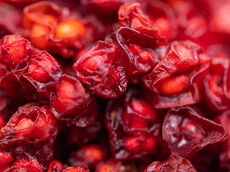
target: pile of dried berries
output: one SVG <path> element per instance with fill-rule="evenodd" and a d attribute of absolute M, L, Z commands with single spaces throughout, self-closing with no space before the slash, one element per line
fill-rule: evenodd
<path fill-rule="evenodd" d="M 53 0 L 49 1 L 29 0 L 1 0 L 0 5 L 0 164 L 0 172 L 87 172 L 91 171 L 104 172 L 230 172 L 230 99 L 230 0 L 72 0 Z"/>

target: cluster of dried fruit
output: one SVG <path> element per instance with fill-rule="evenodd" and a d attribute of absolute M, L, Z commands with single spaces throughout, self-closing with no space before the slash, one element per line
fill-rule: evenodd
<path fill-rule="evenodd" d="M 230 0 L 84 0 L 79 1 L 67 0 L 44 1 L 34 0 L 3 0 L 0 4 L 0 146 L 0 171 L 9 172 L 44 172 L 87 172 L 91 171 L 102 172 L 161 172 L 230 171 L 230 98 L 230 23 L 228 14 L 230 10 Z"/>

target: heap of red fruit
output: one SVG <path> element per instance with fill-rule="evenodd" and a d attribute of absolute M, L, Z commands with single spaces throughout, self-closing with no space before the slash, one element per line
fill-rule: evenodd
<path fill-rule="evenodd" d="M 61 0 L 42 1 L 36 0 L 1 0 L 0 5 L 0 172 L 9 172 L 121 172 L 230 172 L 230 166 L 230 22 L 229 18 L 230 6 L 230 0 Z"/>

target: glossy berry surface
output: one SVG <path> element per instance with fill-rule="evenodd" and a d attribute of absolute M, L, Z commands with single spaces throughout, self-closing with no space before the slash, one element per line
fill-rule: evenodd
<path fill-rule="evenodd" d="M 0 172 L 137 172 L 230 172 L 230 22 L 229 17 L 230 7 L 230 0 L 72 0 L 52 0 L 48 1 L 34 0 L 1 0 L 0 5 Z"/>

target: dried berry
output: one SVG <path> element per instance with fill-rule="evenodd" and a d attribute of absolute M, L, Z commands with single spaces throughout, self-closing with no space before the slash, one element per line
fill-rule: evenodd
<path fill-rule="evenodd" d="M 221 111 L 225 110 L 230 108 L 230 63 L 229 58 L 220 57 L 218 58 L 213 58 L 212 60 L 209 74 L 206 77 L 203 82 L 204 84 L 205 101 L 207 102 L 209 108 L 214 110 Z"/>
<path fill-rule="evenodd" d="M 19 108 L 17 112 L 15 112 L 5 126 L 0 129 L 0 144 L 1 142 L 0 150 L 7 150 L 16 156 L 21 156 L 25 154 L 25 152 L 31 156 L 37 157 L 39 161 L 45 165 L 52 159 L 52 149 L 53 143 L 58 131 L 57 122 L 53 114 L 48 106 L 39 106 L 34 103 L 30 103 L 23 106 Z"/>
<path fill-rule="evenodd" d="M 200 101 L 201 96 L 200 92 L 201 86 L 201 82 L 204 78 L 208 71 L 209 65 L 209 59 L 207 55 L 202 51 L 201 47 L 189 41 L 183 41 L 179 42 L 173 42 L 165 56 L 156 66 L 149 74 L 143 77 L 144 84 L 152 91 L 155 92 L 153 99 L 153 103 L 155 107 L 161 109 L 177 107 L 194 104 Z"/>
<path fill-rule="evenodd" d="M 127 159 L 131 158 L 140 157 L 147 154 L 152 154 L 156 153 L 161 141 L 159 137 L 160 133 L 160 125 L 157 119 L 154 108 L 143 98 L 137 89 L 130 89 L 125 96 L 119 99 L 115 99 L 110 101 L 106 112 L 106 123 L 107 129 L 109 133 L 110 143 L 111 148 L 114 155 L 117 159 Z"/>
<path fill-rule="evenodd" d="M 226 132 L 224 127 L 208 119 L 203 117 L 194 109 L 190 107 L 179 107 L 181 108 L 173 109 L 169 110 L 166 116 L 165 116 L 162 128 L 163 138 L 167 143 L 172 153 L 182 156 L 190 156 L 201 149 L 209 144 L 211 144 L 222 141 L 226 138 Z"/>
<path fill-rule="evenodd" d="M 9 35 L 4 37 L 1 41 L 0 63 L 5 64 L 7 69 L 5 73 L 0 79 L 0 85 L 8 92 L 11 97 L 24 97 L 28 99 L 36 99 L 37 97 L 46 98 L 49 96 L 48 88 L 56 84 L 57 80 L 61 75 L 63 73 L 61 68 L 57 61 L 50 55 L 47 52 L 38 50 L 33 48 L 28 40 L 18 35 Z"/>
<path fill-rule="evenodd" d="M 99 38 L 101 33 L 103 32 L 103 27 L 101 23 L 94 17 L 90 17 L 84 18 L 78 14 L 72 13 L 66 8 L 62 8 L 56 4 L 51 2 L 46 1 L 40 2 L 27 6 L 24 10 L 23 24 L 26 31 L 26 36 L 30 39 L 34 46 L 38 47 L 40 49 L 45 49 L 52 53 L 56 53 L 60 54 L 65 58 L 73 57 L 76 52 L 80 49 L 84 47 L 84 45 L 92 42 Z"/>
<path fill-rule="evenodd" d="M 0 5 L 0 172 L 87 172 L 91 171 L 102 172 L 189 172 L 230 171 L 230 115 L 230 53 L 229 30 L 230 22 L 228 14 L 230 7 L 230 0 L 161 0 L 53 0 L 49 1 L 27 0 L 1 0 Z"/>
<path fill-rule="evenodd" d="M 84 55 L 79 58 L 74 64 L 73 68 L 79 80 L 88 87 L 94 93 L 100 96 L 108 98 L 117 97 L 124 93 L 126 89 L 127 85 L 127 75 L 126 70 L 124 64 L 125 63 L 124 58 L 124 54 L 121 50 L 116 43 L 109 39 L 105 41 L 99 41 Z"/>
<path fill-rule="evenodd" d="M 65 75 L 62 75 L 59 79 L 59 80 L 54 91 L 51 91 L 50 99 L 52 110 L 57 118 L 57 119 L 66 121 L 68 125 L 74 124 L 75 125 L 80 127 L 84 127 L 89 125 L 95 122 L 97 115 L 97 107 L 96 102 L 94 97 L 88 93 L 82 85 L 76 78 Z"/>

